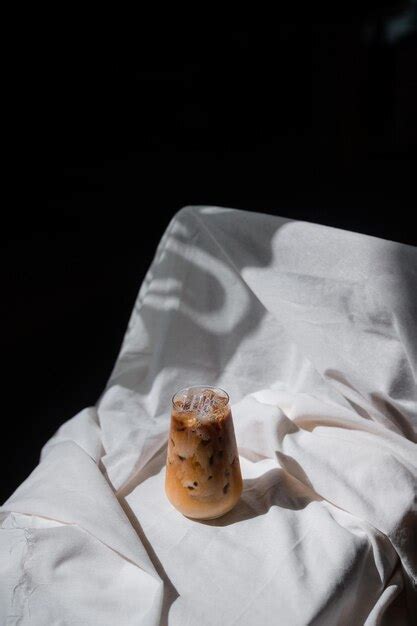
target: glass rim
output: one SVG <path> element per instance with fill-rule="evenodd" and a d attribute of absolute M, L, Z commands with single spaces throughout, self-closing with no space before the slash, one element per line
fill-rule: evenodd
<path fill-rule="evenodd" d="M 218 391 L 222 392 L 225 396 L 226 401 L 224 406 L 227 406 L 230 402 L 230 397 L 228 393 L 222 388 L 218 386 L 208 385 L 200 385 L 191 385 L 181 388 L 173 394 L 171 399 L 172 407 L 176 409 L 180 408 L 175 405 L 175 398 L 181 393 L 191 389 L 209 389 L 214 391 Z M 186 412 L 188 411 L 183 411 Z"/>

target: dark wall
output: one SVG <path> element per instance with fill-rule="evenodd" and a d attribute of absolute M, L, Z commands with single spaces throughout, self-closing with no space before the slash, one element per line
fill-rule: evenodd
<path fill-rule="evenodd" d="M 64 35 L 60 29 L 37 38 L 25 51 L 25 70 L 16 77 L 17 102 L 11 125 L 15 140 L 15 201 L 3 220 L 3 356 L 8 370 L 3 393 L 5 402 L 2 474 L 6 477 L 3 498 L 10 494 L 37 463 L 41 446 L 64 420 L 95 401 L 103 387 L 116 357 L 133 302 L 162 232 L 173 214 L 184 204 L 216 204 L 310 220 L 413 244 L 417 243 L 411 212 L 416 210 L 416 37 L 412 25 L 416 4 L 393 3 L 386 9 L 372 7 L 337 22 L 261 24 L 219 28 L 205 23 L 193 28 L 181 25 L 152 28 L 145 22 L 138 25 L 135 39 L 113 38 L 110 31 L 95 38 L 78 35 L 77 28 Z"/>

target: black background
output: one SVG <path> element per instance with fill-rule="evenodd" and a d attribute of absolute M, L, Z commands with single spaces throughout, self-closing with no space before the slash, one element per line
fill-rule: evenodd
<path fill-rule="evenodd" d="M 407 3 L 392 3 L 382 7 L 364 3 L 360 12 L 344 15 L 344 19 L 283 23 L 278 20 L 240 23 L 236 18 L 231 27 L 202 17 L 191 25 L 166 19 L 165 26 L 138 20 L 133 35 L 96 28 L 83 33 L 77 26 L 46 28 L 23 47 L 23 61 L 14 77 L 13 90 L 16 105 L 8 123 L 13 135 L 13 202 L 3 214 L 3 259 L 1 263 L 3 296 L 2 353 L 7 372 L 3 382 L 3 499 L 7 497 L 37 464 L 41 447 L 63 421 L 97 400 L 114 363 L 139 286 L 150 263 L 157 244 L 172 215 L 185 204 L 214 204 L 270 213 L 327 224 L 416 245 L 417 238 L 412 219 L 416 206 L 416 35 L 409 29 L 395 38 L 389 31 L 394 20 L 410 7 Z"/>

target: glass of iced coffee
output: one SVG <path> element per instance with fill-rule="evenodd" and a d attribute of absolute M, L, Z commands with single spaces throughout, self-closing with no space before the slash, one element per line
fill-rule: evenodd
<path fill-rule="evenodd" d="M 231 510 L 239 500 L 242 490 L 242 479 L 228 394 L 220 388 L 205 386 L 197 386 L 183 389 L 174 395 L 172 402 L 172 411 L 167 456 L 165 489 L 168 498 L 174 507 L 187 517 L 205 520 L 217 518 Z"/>

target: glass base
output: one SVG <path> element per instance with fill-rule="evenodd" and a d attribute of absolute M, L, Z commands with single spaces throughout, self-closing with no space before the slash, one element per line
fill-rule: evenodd
<path fill-rule="evenodd" d="M 238 503 L 237 501 L 234 505 L 225 511 L 219 514 L 214 515 L 209 517 L 203 517 L 205 518 L 199 517 L 192 517 L 183 514 L 186 518 L 191 520 L 194 521 L 208 521 L 221 518 L 222 517 L 226 515 L 233 510 Z"/>

